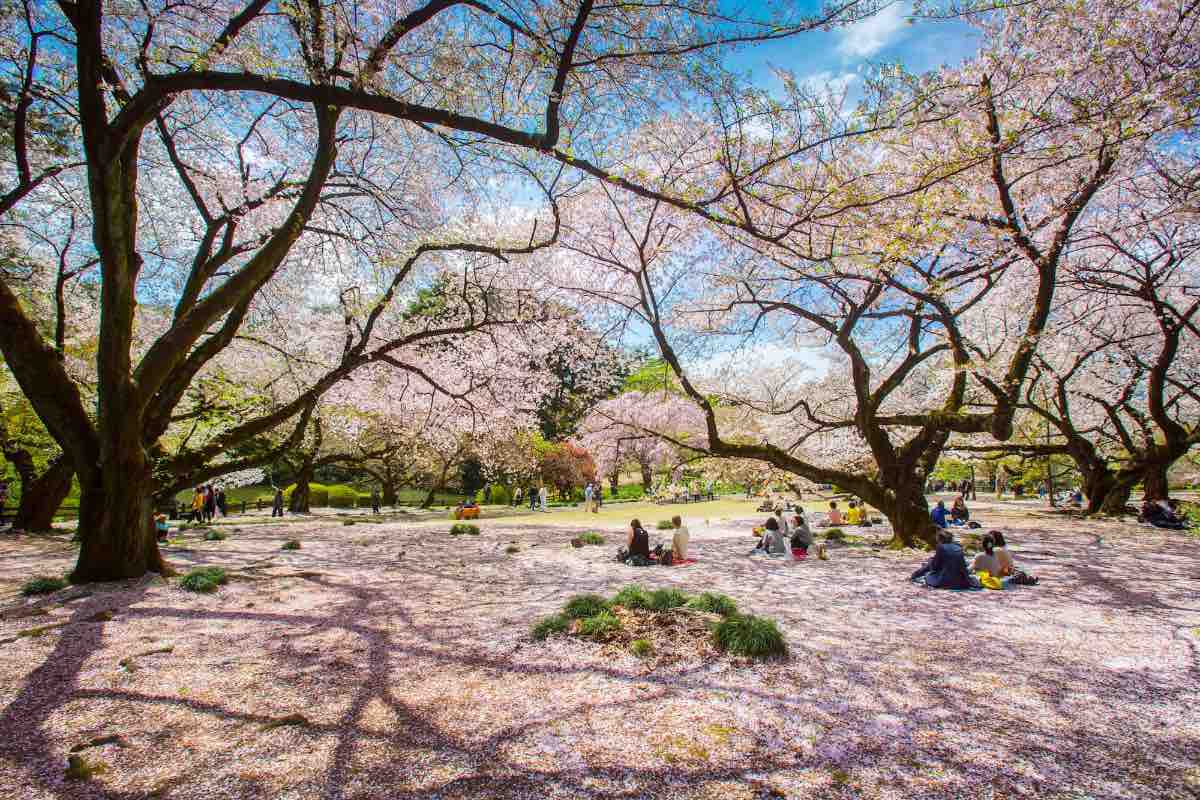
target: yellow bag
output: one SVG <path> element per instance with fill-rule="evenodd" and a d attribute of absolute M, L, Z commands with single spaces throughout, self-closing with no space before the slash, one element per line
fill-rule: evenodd
<path fill-rule="evenodd" d="M 995 590 L 1003 590 L 1003 584 L 1000 578 L 992 576 L 988 571 L 980 571 L 976 574 L 980 582 L 985 588 Z"/>

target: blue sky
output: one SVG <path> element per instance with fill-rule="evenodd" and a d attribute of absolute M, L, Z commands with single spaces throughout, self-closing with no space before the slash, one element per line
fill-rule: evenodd
<path fill-rule="evenodd" d="M 859 23 L 830 31 L 816 31 L 786 40 L 756 44 L 731 56 L 727 62 L 730 67 L 742 72 L 750 71 L 755 83 L 769 89 L 779 85 L 770 68 L 779 67 L 793 71 L 800 77 L 819 82 L 846 81 L 853 96 L 857 73 L 871 63 L 901 63 L 909 72 L 920 73 L 947 64 L 955 65 L 974 53 L 979 43 L 973 30 L 961 21 L 910 20 L 911 3 L 902 0 L 885 7 L 877 14 Z M 809 0 L 801 0 L 803 6 L 816 8 L 819 4 Z"/>

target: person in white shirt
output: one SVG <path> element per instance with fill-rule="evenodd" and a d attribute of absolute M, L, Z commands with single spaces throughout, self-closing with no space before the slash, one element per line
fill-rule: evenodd
<path fill-rule="evenodd" d="M 686 560 L 687 556 L 690 533 L 687 527 L 683 525 L 680 516 L 677 515 L 672 517 L 672 523 L 674 527 L 672 541 L 673 561 L 680 562 Z"/>

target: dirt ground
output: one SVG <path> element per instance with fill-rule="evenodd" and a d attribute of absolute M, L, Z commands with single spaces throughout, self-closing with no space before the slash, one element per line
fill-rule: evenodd
<path fill-rule="evenodd" d="M 1200 798 L 1200 538 L 1115 522 L 1079 521 L 1039 513 L 1030 505 L 981 503 L 975 515 L 1006 533 L 1019 565 L 1041 578 L 1041 586 L 998 592 L 941 592 L 918 587 L 905 580 L 923 556 L 862 545 L 835 549 L 828 561 L 789 562 L 748 557 L 753 511 L 688 505 L 645 515 L 684 514 L 699 563 L 676 568 L 629 568 L 614 562 L 620 522 L 544 514 L 481 521 L 481 536 L 450 537 L 446 520 L 365 522 L 361 517 L 316 517 L 281 525 L 230 520 L 227 541 L 207 542 L 190 530 L 165 551 L 177 568 L 219 564 L 234 577 L 212 596 L 183 592 L 177 579 L 72 587 L 36 600 L 18 594 L 27 577 L 69 571 L 75 552 L 65 537 L 0 536 L 0 798 L 713 798 Z M 746 611 L 777 619 L 791 649 L 787 660 L 752 665 L 711 657 L 659 665 L 576 638 L 531 642 L 529 626 L 579 592 L 611 593 L 634 581 L 646 587 L 725 592 Z M 71 749 L 100 771 L 88 781 L 65 777 Z M 572 549 L 568 541 L 583 530 L 611 533 L 605 546 Z M 303 542 L 297 552 L 279 549 L 288 537 Z"/>

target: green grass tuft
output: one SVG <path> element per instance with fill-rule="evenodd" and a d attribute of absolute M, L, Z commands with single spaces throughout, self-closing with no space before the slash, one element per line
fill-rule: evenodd
<path fill-rule="evenodd" d="M 673 522 L 670 520 L 659 520 L 656 524 L 656 530 L 670 530 L 674 528 Z"/>
<path fill-rule="evenodd" d="M 190 591 L 204 593 L 211 593 L 217 591 L 218 587 L 228 581 L 225 570 L 218 567 L 200 567 L 192 570 L 183 577 L 180 584 L 181 588 Z"/>
<path fill-rule="evenodd" d="M 633 654 L 641 658 L 647 657 L 653 654 L 654 648 L 651 642 L 646 639 L 636 639 L 631 642 L 630 647 Z"/>
<path fill-rule="evenodd" d="M 579 620 L 578 631 L 579 636 L 600 641 L 608 639 L 612 634 L 621 629 L 620 620 L 609 611 L 605 610 L 593 616 Z"/>
<path fill-rule="evenodd" d="M 645 589 L 637 585 L 628 585 L 620 590 L 613 598 L 612 603 L 628 609 L 646 609 L 649 605 L 649 599 L 648 594 Z"/>
<path fill-rule="evenodd" d="M 480 531 L 479 527 L 473 524 L 467 523 L 456 523 L 450 527 L 450 534 L 455 536 L 462 535 L 479 535 Z"/>
<path fill-rule="evenodd" d="M 207 531 L 204 537 L 204 540 L 209 541 L 222 541 L 227 539 L 227 534 L 216 529 Z"/>
<path fill-rule="evenodd" d="M 519 546 L 515 545 L 508 545 L 505 550 L 506 553 L 511 555 L 519 552 L 520 550 Z"/>
<path fill-rule="evenodd" d="M 578 538 L 583 545 L 602 545 L 606 542 L 604 538 L 599 532 L 586 532 L 581 534 L 580 534 Z"/>
<path fill-rule="evenodd" d="M 553 634 L 563 633 L 567 631 L 570 625 L 570 621 L 564 614 L 558 614 L 546 617 L 536 623 L 533 627 L 531 633 L 533 639 L 537 641 L 541 641 Z"/>
<path fill-rule="evenodd" d="M 683 606 L 688 602 L 688 596 L 684 593 L 676 589 L 659 589 L 653 591 L 649 594 L 647 607 L 652 610 L 657 611 L 664 611 Z"/>
<path fill-rule="evenodd" d="M 301 549 L 301 544 L 299 540 L 295 539 L 292 539 L 287 541 L 282 545 L 281 550 L 297 550 Z"/>
<path fill-rule="evenodd" d="M 694 609 L 727 617 L 737 614 L 736 601 L 724 594 L 709 592 L 704 592 L 688 601 L 688 607 Z"/>
<path fill-rule="evenodd" d="M 719 650 L 737 655 L 758 659 L 784 656 L 787 652 L 786 641 L 773 620 L 747 615 L 735 615 L 724 619 L 716 625 L 713 631 L 714 643 Z"/>
<path fill-rule="evenodd" d="M 602 597 L 595 594 L 581 594 L 570 598 L 565 605 L 563 612 L 568 619 L 580 619 L 587 618 L 608 610 L 610 604 Z"/>
<path fill-rule="evenodd" d="M 826 530 L 824 533 L 826 540 L 833 541 L 840 541 L 845 539 L 845 532 L 840 528 L 834 527 Z"/>
<path fill-rule="evenodd" d="M 48 594 L 64 588 L 68 585 L 68 581 L 61 577 L 51 576 L 35 576 L 24 583 L 21 590 L 22 594 L 27 596 L 44 594 Z"/>

